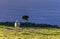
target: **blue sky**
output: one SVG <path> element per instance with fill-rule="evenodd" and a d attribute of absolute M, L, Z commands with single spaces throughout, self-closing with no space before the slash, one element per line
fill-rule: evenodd
<path fill-rule="evenodd" d="M 21 16 L 25 14 L 29 15 L 30 19 L 29 17 L 29 22 L 41 23 L 50 24 L 60 25 L 60 0 L 0 0 L 0 21 L 15 21 L 16 20 L 23 21 L 21 18 Z"/>

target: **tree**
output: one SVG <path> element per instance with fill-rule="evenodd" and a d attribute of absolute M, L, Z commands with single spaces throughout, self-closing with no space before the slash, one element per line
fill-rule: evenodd
<path fill-rule="evenodd" d="M 29 16 L 28 15 L 24 15 L 23 14 L 22 19 L 26 20 L 26 24 L 28 21 Z"/>

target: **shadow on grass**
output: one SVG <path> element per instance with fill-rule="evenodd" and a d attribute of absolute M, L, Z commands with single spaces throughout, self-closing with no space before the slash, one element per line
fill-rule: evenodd
<path fill-rule="evenodd" d="M 38 32 L 40 33 L 37 32 L 37 34 L 48 35 L 60 35 L 60 34 L 46 34 L 42 33 Z"/>

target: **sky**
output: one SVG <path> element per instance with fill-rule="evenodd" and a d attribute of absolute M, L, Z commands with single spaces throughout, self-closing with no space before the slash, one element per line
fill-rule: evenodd
<path fill-rule="evenodd" d="M 48 24 L 60 25 L 60 0 L 0 0 L 0 22 L 9 21 L 13 21 L 17 20 L 21 22 L 24 22 L 24 20 L 22 20 L 21 16 L 24 15 L 29 15 L 29 22 L 39 23 Z"/>

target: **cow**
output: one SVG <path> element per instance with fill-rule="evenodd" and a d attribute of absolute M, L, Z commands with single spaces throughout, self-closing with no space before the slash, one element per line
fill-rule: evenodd
<path fill-rule="evenodd" d="M 20 22 L 16 21 L 15 20 L 14 26 L 15 24 L 15 28 L 20 27 Z"/>

